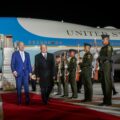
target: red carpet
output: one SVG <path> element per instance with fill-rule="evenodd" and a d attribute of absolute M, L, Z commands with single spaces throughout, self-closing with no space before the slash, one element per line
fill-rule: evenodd
<path fill-rule="evenodd" d="M 3 103 L 3 106 L 4 120 L 41 120 L 39 119 L 44 120 L 81 120 L 79 119 L 84 120 L 120 120 L 120 118 L 115 116 L 106 114 L 101 112 L 99 112 L 85 108 L 81 106 L 78 106 L 63 102 L 60 100 L 56 99 L 52 99 L 47 106 L 42 105 L 41 103 L 41 99 L 39 95 L 34 94 L 30 94 L 31 100 L 31 104 L 28 106 L 25 105 L 23 100 L 23 104 L 20 106 L 19 107 L 16 103 L 16 93 L 6 93 L 1 95 Z M 24 96 L 23 94 L 23 98 L 24 100 Z"/>

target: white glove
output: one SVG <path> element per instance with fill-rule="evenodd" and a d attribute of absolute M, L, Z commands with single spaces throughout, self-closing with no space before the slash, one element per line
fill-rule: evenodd
<path fill-rule="evenodd" d="M 77 64 L 81 63 L 79 62 L 81 61 L 77 60 Z"/>
<path fill-rule="evenodd" d="M 65 66 L 66 70 L 68 67 L 66 64 Z"/>
<path fill-rule="evenodd" d="M 95 59 L 97 59 L 99 55 L 97 54 L 99 53 L 95 53 L 94 58 Z"/>

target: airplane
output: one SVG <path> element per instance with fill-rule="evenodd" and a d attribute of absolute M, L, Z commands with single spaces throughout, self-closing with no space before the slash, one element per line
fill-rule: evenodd
<path fill-rule="evenodd" d="M 34 56 L 40 51 L 39 49 L 39 45 L 41 44 L 45 44 L 48 46 L 48 50 L 49 52 L 57 54 L 58 53 L 61 51 L 67 50 L 71 48 L 77 50 L 79 44 L 81 52 L 83 50 L 83 46 L 86 42 L 91 44 L 93 47 L 96 39 L 96 43 L 98 50 L 100 49 L 102 45 L 102 41 L 101 36 L 102 34 L 106 34 L 110 35 L 110 42 L 114 49 L 114 52 L 113 57 L 115 61 L 115 68 L 116 70 L 120 70 L 120 29 L 119 29 L 112 27 L 98 28 L 85 26 L 83 25 L 79 25 L 71 23 L 67 23 L 63 21 L 56 21 L 39 19 L 27 18 L 6 17 L 5 17 L 0 17 L 0 39 L 1 37 L 7 35 L 12 36 L 14 46 L 20 41 L 24 42 L 26 51 L 28 51 L 30 54 L 32 65 L 34 64 Z M 2 66 L 2 48 L 0 51 L 0 70 Z"/>

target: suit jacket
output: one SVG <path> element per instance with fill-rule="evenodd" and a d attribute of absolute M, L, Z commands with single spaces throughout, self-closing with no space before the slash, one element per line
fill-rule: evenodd
<path fill-rule="evenodd" d="M 43 85 L 48 85 L 53 82 L 53 76 L 55 76 L 55 65 L 54 58 L 53 54 L 49 53 L 47 53 L 47 59 L 44 58 L 42 54 L 43 53 L 40 53 L 36 55 L 35 58 L 35 67 L 34 71 L 36 76 L 39 77 L 40 77 L 40 84 Z"/>
<path fill-rule="evenodd" d="M 11 64 L 11 68 L 12 72 L 16 71 L 18 74 L 18 76 L 22 73 L 23 69 L 26 74 L 32 73 L 32 69 L 30 59 L 29 53 L 25 52 L 25 61 L 23 62 L 19 51 L 15 51 L 12 55 Z"/>

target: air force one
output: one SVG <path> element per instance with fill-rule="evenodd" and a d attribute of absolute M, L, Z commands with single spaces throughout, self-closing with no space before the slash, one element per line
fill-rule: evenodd
<path fill-rule="evenodd" d="M 94 41 L 96 38 L 96 45 L 98 46 L 98 50 L 102 45 L 102 41 L 101 36 L 102 34 L 106 34 L 110 35 L 110 42 L 114 49 L 114 53 L 113 58 L 115 59 L 116 65 L 116 69 L 120 69 L 120 29 L 117 29 L 113 27 L 97 28 L 90 27 L 86 26 L 68 23 L 61 21 L 62 22 L 55 21 L 38 19 L 26 18 L 17 18 L 1 17 L 0 20 L 0 38 L 1 42 L 0 43 L 2 44 L 4 36 L 12 36 L 12 40 L 14 45 L 15 46 L 17 42 L 22 41 L 23 41 L 26 47 L 26 51 L 27 51 L 30 53 L 32 64 L 34 64 L 34 57 L 39 51 L 39 45 L 42 44 L 46 44 L 48 47 L 49 52 L 55 53 L 72 48 L 77 50 L 78 45 L 80 46 L 80 50 L 83 50 L 83 46 L 85 42 L 90 43 L 93 47 L 94 45 Z M 1 55 L 2 57 L 2 50 L 1 48 Z M 1 57 L 1 58 L 0 62 L 3 58 Z M 0 63 L 2 67 L 2 62 Z M 4 47 L 6 47 L 5 44 Z"/>

